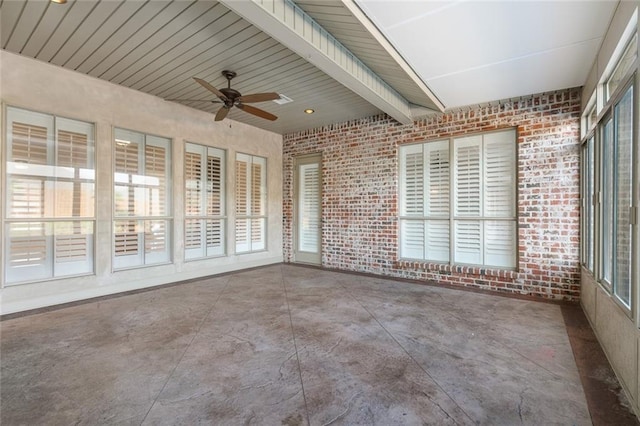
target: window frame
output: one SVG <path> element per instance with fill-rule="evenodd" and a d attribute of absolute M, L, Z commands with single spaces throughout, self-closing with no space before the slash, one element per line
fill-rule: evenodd
<path fill-rule="evenodd" d="M 174 227 L 173 190 L 174 179 L 172 166 L 173 160 L 174 139 L 155 134 L 122 127 L 112 126 L 111 142 L 112 156 L 113 160 L 111 165 L 112 171 L 112 197 L 113 203 L 111 215 L 111 273 L 123 271 L 172 264 L 173 260 L 174 237 L 173 232 Z M 116 188 L 117 184 L 116 175 L 116 151 L 118 142 L 117 131 L 127 132 L 143 136 L 142 144 L 138 151 L 137 164 L 144 164 L 144 176 L 148 175 L 144 156 L 148 137 L 166 140 L 166 176 L 165 215 L 135 215 L 118 215 L 116 204 Z M 134 227 L 141 227 L 137 234 L 142 236 L 142 240 L 137 236 L 137 256 L 142 260 L 137 264 L 125 264 L 121 266 L 116 266 L 116 244 L 117 222 L 126 222 L 135 223 Z M 147 224 L 154 221 L 165 221 L 165 227 L 166 259 L 151 263 L 147 263 L 146 244 L 146 230 Z M 127 186 L 131 188 L 137 188 L 128 181 Z"/>
<path fill-rule="evenodd" d="M 234 253 L 238 255 L 262 252 L 268 251 L 268 165 L 269 159 L 267 157 L 241 152 L 235 152 L 233 172 L 234 170 L 234 229 L 233 233 L 234 239 Z M 264 193 L 261 192 L 264 213 L 261 215 L 242 215 L 238 214 L 238 187 L 237 174 L 238 160 L 239 156 L 249 157 L 252 161 L 247 163 L 251 170 L 255 159 L 260 159 L 264 161 L 264 182 L 261 182 L 261 188 L 264 188 Z M 264 232 L 263 239 L 263 248 L 253 249 L 253 242 L 250 237 L 252 232 L 252 225 L 248 227 L 248 250 L 238 251 L 238 226 L 239 220 L 249 220 L 249 223 L 254 220 L 262 220 Z M 251 198 L 251 203 L 246 207 L 249 212 L 253 209 L 253 198 Z M 247 189 L 250 194 L 252 188 L 250 185 Z"/>
<path fill-rule="evenodd" d="M 519 262 L 518 244 L 519 240 L 518 207 L 517 209 L 518 193 L 518 132 L 516 127 L 508 127 L 489 131 L 455 135 L 442 139 L 437 139 L 398 145 L 398 237 L 398 259 L 454 266 L 468 266 L 501 270 L 517 270 Z M 456 200 L 458 196 L 456 185 L 456 157 L 455 153 L 456 141 L 477 137 L 481 137 L 480 162 L 484 161 L 486 153 L 484 138 L 488 135 L 513 132 L 513 176 L 511 188 L 513 196 L 512 216 L 503 215 L 489 216 L 483 214 L 473 217 L 456 213 Z M 439 216 L 427 215 L 426 206 L 423 206 L 422 216 L 403 214 L 406 190 L 403 182 L 405 178 L 405 171 L 403 167 L 403 150 L 410 149 L 410 147 L 421 146 L 423 158 L 425 154 L 424 147 L 437 143 L 447 143 L 449 183 L 448 188 L 448 211 L 446 215 Z M 402 255 L 403 245 L 403 223 L 410 221 L 419 221 L 424 224 L 430 221 L 448 221 L 448 246 L 449 252 L 447 261 L 428 259 L 426 249 L 423 250 L 423 258 L 406 257 Z M 500 222 L 507 221 L 513 223 L 513 266 L 504 266 L 488 264 L 485 257 L 483 240 L 486 233 L 485 227 L 487 222 Z M 482 250 L 480 255 L 486 261 L 482 264 L 461 262 L 457 260 L 455 245 L 458 225 L 465 221 L 476 221 L 480 223 L 480 238 Z M 480 208 L 484 213 L 486 199 L 483 195 L 479 200 Z M 427 173 L 423 159 L 422 168 L 423 176 Z M 481 167 L 479 173 L 484 177 L 485 169 Z M 423 177 L 422 190 L 426 191 L 426 185 Z M 484 188 L 484 179 L 480 179 L 481 184 Z M 422 229 L 426 234 L 426 224 Z M 423 243 L 426 247 L 426 237 Z"/>
<path fill-rule="evenodd" d="M 95 122 L 45 112 L 30 108 L 2 103 L 2 122 L 4 126 L 0 138 L 3 142 L 3 148 L 0 153 L 2 163 L 0 170 L 4 179 L 2 200 L 0 202 L 2 209 L 1 228 L 3 237 L 0 246 L 3 261 L 0 267 L 2 288 L 57 280 L 96 275 L 96 256 L 97 192 L 98 184 L 97 175 L 97 126 Z M 40 217 L 15 217 L 9 212 L 10 204 L 8 200 L 9 195 L 10 173 L 8 163 L 12 157 L 9 152 L 13 142 L 9 144 L 9 131 L 13 127 L 10 121 L 11 109 L 17 114 L 34 115 L 40 116 L 40 120 L 51 120 L 51 128 L 47 127 L 46 155 L 47 167 L 54 167 L 57 175 L 59 168 L 69 168 L 69 166 L 58 166 L 59 140 L 59 132 L 62 128 L 70 133 L 73 126 L 86 127 L 87 145 L 87 160 L 91 167 L 86 170 L 92 170 L 92 178 L 75 176 L 71 178 L 47 175 L 41 181 L 53 183 L 53 201 L 47 202 L 47 195 L 43 194 L 43 211 Z M 45 269 L 49 270 L 48 276 L 29 279 L 10 281 L 8 275 L 9 269 L 7 263 L 10 254 L 9 239 L 10 234 L 8 230 L 11 224 L 41 224 L 45 240 L 46 260 Z M 88 225 L 91 229 L 91 233 L 86 233 L 85 241 L 89 246 L 85 252 L 90 264 L 88 270 L 57 275 L 57 265 L 67 262 L 56 262 L 57 236 L 56 230 L 66 224 L 78 225 L 85 230 Z M 56 216 L 57 183 L 62 182 L 81 183 L 85 181 L 91 182 L 93 186 L 93 201 L 87 207 L 91 209 L 92 215 Z M 82 200 L 78 208 L 83 209 Z M 58 122 L 68 122 L 62 126 Z M 75 196 L 75 188 L 72 194 Z"/>
<path fill-rule="evenodd" d="M 228 151 L 225 149 L 193 142 L 185 141 L 183 155 L 183 174 L 184 178 L 183 186 L 185 190 L 183 227 L 183 249 L 184 262 L 188 262 L 228 256 L 228 198 L 227 178 L 228 162 Z M 224 214 L 218 216 L 205 214 L 192 216 L 187 213 L 187 201 L 186 197 L 187 191 L 187 161 L 186 161 L 189 145 L 202 148 L 207 156 L 210 148 L 221 152 L 221 168 L 220 177 L 221 181 L 220 185 L 222 194 L 220 204 Z M 204 227 L 204 242 L 205 246 L 201 248 L 205 252 L 204 256 L 190 257 L 187 256 L 187 221 L 190 220 L 220 220 L 222 233 L 221 239 L 222 249 L 221 253 L 206 255 L 207 249 L 206 243 L 207 239 L 207 226 Z M 209 180 L 208 173 L 205 177 L 203 194 L 206 194 L 206 184 Z M 207 203 L 207 196 L 199 201 L 206 207 Z"/>

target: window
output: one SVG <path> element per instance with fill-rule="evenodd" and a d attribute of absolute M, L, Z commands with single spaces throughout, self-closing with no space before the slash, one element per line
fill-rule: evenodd
<path fill-rule="evenodd" d="M 89 123 L 8 107 L 7 112 L 7 142 L 5 242 L 6 246 L 5 267 L 7 284 L 28 282 L 52 278 L 94 273 L 93 247 L 95 218 L 94 213 L 95 197 L 94 126 Z"/>
<path fill-rule="evenodd" d="M 631 215 L 633 202 L 632 198 L 633 190 L 632 180 L 633 160 L 633 84 L 626 89 L 620 100 L 614 106 L 614 163 L 616 171 L 614 185 L 614 220 L 615 262 L 613 266 L 614 278 L 614 294 L 626 307 L 630 308 L 631 300 L 632 230 L 632 220 Z"/>
<path fill-rule="evenodd" d="M 582 147 L 582 154 L 583 158 L 582 169 L 582 218 L 583 246 L 582 258 L 583 264 L 589 271 L 594 272 L 594 236 L 595 232 L 594 205 L 594 146 L 594 136 L 591 136 Z"/>
<path fill-rule="evenodd" d="M 225 151 L 216 148 L 208 147 L 187 142 L 185 150 L 185 259 L 193 259 L 225 255 L 225 247 L 226 212 L 225 207 Z"/>
<path fill-rule="evenodd" d="M 236 189 L 236 223 L 235 229 L 236 253 L 242 253 L 266 250 L 266 158 L 237 153 L 235 167 Z"/>
<path fill-rule="evenodd" d="M 614 191 L 614 167 L 613 144 L 613 121 L 610 116 L 606 118 L 601 127 L 601 176 L 601 192 L 602 196 L 601 213 L 601 236 L 602 254 L 600 280 L 605 286 L 610 288 L 613 280 L 612 272 L 613 258 L 613 251 L 614 225 L 613 221 L 614 209 L 613 197 Z"/>
<path fill-rule="evenodd" d="M 400 258 L 513 268 L 516 260 L 516 240 L 515 189 L 516 175 L 515 130 L 497 132 L 400 147 Z"/>
<path fill-rule="evenodd" d="M 625 49 L 616 66 L 604 85 L 605 89 L 606 98 L 607 102 L 615 92 L 618 87 L 624 80 L 628 71 L 630 71 L 637 58 L 637 34 L 634 34 L 629 41 Z"/>
<path fill-rule="evenodd" d="M 171 203 L 170 140 L 164 138 L 121 129 L 115 129 L 114 206 L 114 249 L 113 268 L 118 269 L 170 262 L 170 237 L 171 224 L 170 207 Z"/>
<path fill-rule="evenodd" d="M 603 96 L 601 111 L 596 116 L 588 106 L 583 114 L 583 125 L 592 126 L 583 132 L 582 164 L 582 264 L 597 277 L 598 281 L 631 316 L 633 287 L 638 285 L 638 262 L 639 254 L 634 247 L 634 238 L 638 239 L 637 212 L 638 192 L 640 188 L 639 171 L 637 161 L 638 140 L 633 127 L 637 112 L 633 109 L 637 98 L 635 83 L 638 64 L 636 24 L 632 21 L 625 32 L 629 37 L 623 37 L 615 51 L 621 51 L 606 68 L 610 70 L 600 81 L 600 89 L 595 96 Z M 590 101 L 589 105 L 598 103 Z"/>

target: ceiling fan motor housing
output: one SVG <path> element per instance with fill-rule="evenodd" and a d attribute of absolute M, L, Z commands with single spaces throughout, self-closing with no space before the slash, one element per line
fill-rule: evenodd
<path fill-rule="evenodd" d="M 230 107 L 236 104 L 236 99 L 240 97 L 241 93 L 238 91 L 234 89 L 228 88 L 221 88 L 223 89 L 219 89 L 225 96 L 227 99 L 225 102 L 224 100 L 225 106 Z"/>

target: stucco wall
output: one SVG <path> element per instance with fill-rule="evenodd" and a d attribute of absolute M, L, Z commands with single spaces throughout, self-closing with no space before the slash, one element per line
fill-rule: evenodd
<path fill-rule="evenodd" d="M 82 74 L 0 50 L 0 94 L 3 104 L 95 123 L 97 160 L 95 275 L 8 286 L 4 284 L 4 271 L 2 271 L 2 310 L 3 314 L 213 274 L 282 261 L 282 136 L 233 121 L 214 122 L 212 115 Z M 113 169 L 113 127 L 123 128 L 172 138 L 173 212 L 173 260 L 171 264 L 116 272 L 112 271 Z M 184 188 L 183 173 L 184 144 L 188 141 L 225 149 L 227 153 L 227 257 L 185 262 L 183 251 Z M 267 250 L 259 253 L 234 255 L 234 183 L 233 167 L 236 151 L 267 157 L 268 211 Z M 0 167 L 4 168 L 5 138 L 3 129 L 2 136 L 3 147 Z M 5 190 L 4 171 L 0 170 L 2 194 Z M 0 264 L 4 269 L 4 259 Z"/>
<path fill-rule="evenodd" d="M 637 224 L 634 228 L 636 272 L 632 279 L 632 313 L 627 312 L 603 286 L 599 284 L 593 274 L 585 269 L 582 270 L 582 290 L 581 305 L 593 328 L 595 333 L 636 413 L 640 415 L 640 329 L 639 310 L 640 294 L 638 288 L 640 284 L 640 234 Z M 640 1 L 624 1 L 619 3 L 613 18 L 583 90 L 583 98 L 585 103 L 599 85 L 606 77 L 624 47 L 624 42 L 630 34 L 637 30 L 637 15 Z M 640 186 L 636 180 L 635 191 L 635 206 L 640 200 Z M 640 149 L 635 149 L 635 164 L 640 163 Z M 635 87 L 640 87 L 640 77 L 636 73 Z M 636 133 L 635 140 L 635 147 L 640 146 Z M 636 108 L 634 119 L 638 120 L 638 112 Z"/>

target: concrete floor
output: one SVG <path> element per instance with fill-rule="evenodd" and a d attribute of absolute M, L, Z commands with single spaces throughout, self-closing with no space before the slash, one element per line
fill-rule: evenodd
<path fill-rule="evenodd" d="M 1 325 L 1 425 L 88 424 L 224 424 L 294 425 L 365 424 L 479 424 L 579 425 L 591 423 L 586 400 L 559 306 L 288 265 L 276 265 L 2 321 Z"/>

